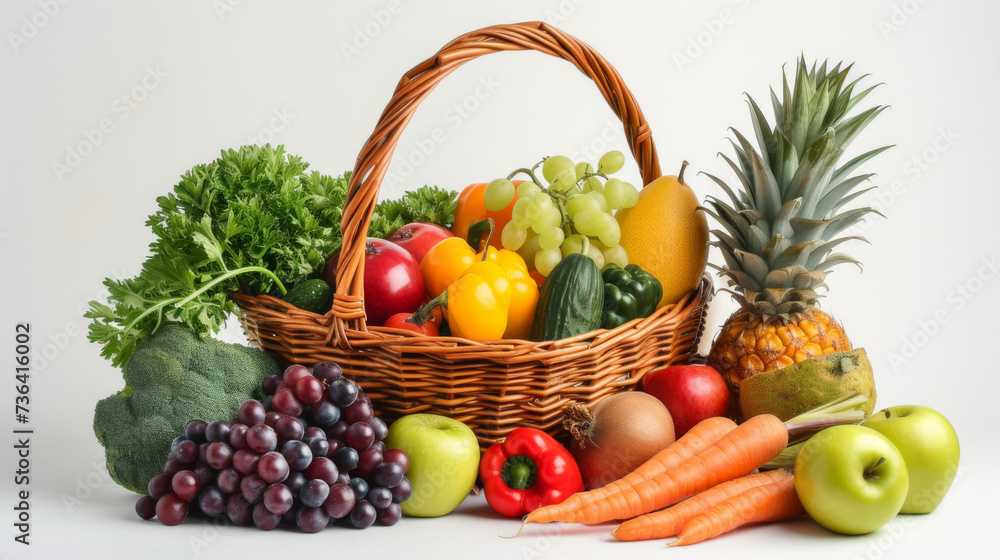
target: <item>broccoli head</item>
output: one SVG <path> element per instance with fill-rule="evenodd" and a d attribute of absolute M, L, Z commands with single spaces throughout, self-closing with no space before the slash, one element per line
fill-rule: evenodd
<path fill-rule="evenodd" d="M 183 433 L 188 422 L 195 419 L 209 420 L 232 420 L 245 400 L 262 398 L 262 382 L 267 376 L 280 373 L 276 361 L 258 349 L 223 342 L 210 337 L 201 338 L 181 324 L 166 324 L 129 357 L 122 369 L 126 385 L 123 390 L 98 402 L 95 412 L 94 428 L 97 439 L 105 448 L 108 469 L 113 480 L 127 489 L 146 494 L 149 480 L 163 470 L 173 439 Z"/>

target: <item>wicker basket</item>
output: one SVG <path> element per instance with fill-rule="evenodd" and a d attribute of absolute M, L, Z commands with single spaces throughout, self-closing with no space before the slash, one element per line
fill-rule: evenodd
<path fill-rule="evenodd" d="M 362 149 L 350 182 L 342 224 L 344 243 L 339 262 L 334 302 L 331 311 L 322 316 L 301 310 L 273 297 L 235 294 L 247 335 L 270 354 L 300 364 L 335 361 L 370 395 L 379 413 L 390 420 L 408 413 L 427 412 L 445 415 L 464 422 L 475 431 L 483 447 L 497 441 L 518 426 L 533 426 L 565 439 L 561 426 L 562 410 L 569 401 L 593 402 L 614 392 L 632 388 L 649 370 L 692 358 L 704 324 L 704 312 L 713 288 L 707 274 L 698 288 L 676 304 L 659 308 L 652 316 L 609 330 L 599 330 L 559 341 L 539 342 L 504 340 L 485 343 L 452 337 L 426 337 L 400 330 L 366 326 L 363 303 L 363 258 L 367 227 L 394 148 L 420 101 L 447 75 L 473 58 L 500 51 L 534 50 L 569 61 L 592 80 L 622 122 L 645 184 L 661 174 L 648 123 L 615 69 L 587 45 L 543 22 L 491 26 L 459 37 L 403 76 L 372 134 Z"/>

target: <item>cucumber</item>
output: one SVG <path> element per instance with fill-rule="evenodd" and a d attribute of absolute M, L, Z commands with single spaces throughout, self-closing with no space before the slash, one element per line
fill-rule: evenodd
<path fill-rule="evenodd" d="M 331 309 L 333 300 L 333 289 L 324 279 L 318 278 L 304 281 L 289 290 L 285 296 L 285 301 L 303 310 L 319 314 L 324 314 Z"/>
<path fill-rule="evenodd" d="M 599 269 L 592 259 L 582 254 L 574 253 L 562 259 L 553 269 L 541 287 L 530 334 L 530 341 L 557 340 L 592 331 L 600 327 L 601 322 L 604 294 L 604 283 Z"/>

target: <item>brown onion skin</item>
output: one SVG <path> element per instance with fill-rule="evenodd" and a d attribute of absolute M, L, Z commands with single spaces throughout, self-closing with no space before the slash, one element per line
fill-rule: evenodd
<path fill-rule="evenodd" d="M 659 399 L 649 394 L 637 391 L 628 391 L 611 395 L 588 407 L 581 405 L 571 405 L 567 408 L 565 424 L 572 434 L 571 451 L 579 466 L 587 489 L 597 488 L 619 479 L 639 466 L 673 442 L 675 438 L 673 422 L 669 412 Z"/>

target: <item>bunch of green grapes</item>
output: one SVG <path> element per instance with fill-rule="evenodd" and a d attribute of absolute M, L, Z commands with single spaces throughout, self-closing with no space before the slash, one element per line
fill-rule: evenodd
<path fill-rule="evenodd" d="M 504 247 L 519 252 L 529 266 L 546 277 L 560 260 L 569 254 L 584 252 L 601 268 L 609 262 L 623 267 L 628 263 L 625 251 L 619 244 L 621 233 L 613 212 L 637 204 L 639 193 L 634 185 L 610 176 L 622 169 L 625 159 L 622 152 L 615 150 L 605 154 L 598 160 L 597 169 L 587 162 L 574 163 L 570 158 L 560 155 L 547 157 L 530 169 L 519 169 L 506 178 L 497 179 L 489 183 L 483 196 L 487 210 L 497 211 L 507 207 L 517 194 L 517 199 L 512 209 L 512 219 L 501 231 L 501 240 Z M 511 180 L 519 174 L 525 174 L 530 178 L 515 187 Z M 534 175 L 539 165 L 546 186 Z"/>

